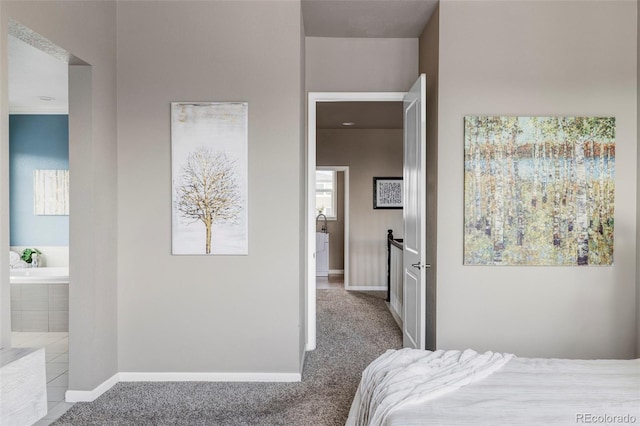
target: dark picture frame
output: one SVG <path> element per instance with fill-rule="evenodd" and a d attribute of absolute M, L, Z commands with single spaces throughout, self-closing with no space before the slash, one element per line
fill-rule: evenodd
<path fill-rule="evenodd" d="M 403 177 L 373 177 L 373 209 L 403 209 Z"/>

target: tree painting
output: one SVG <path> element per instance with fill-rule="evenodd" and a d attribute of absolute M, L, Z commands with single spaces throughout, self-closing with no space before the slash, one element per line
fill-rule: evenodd
<path fill-rule="evenodd" d="M 248 253 L 247 198 L 247 103 L 217 103 L 209 102 L 195 103 L 177 102 L 171 104 L 172 132 L 172 169 L 173 177 L 172 254 L 178 254 L 233 255 Z"/>
<path fill-rule="evenodd" d="M 241 210 L 241 199 L 234 168 L 234 163 L 222 152 L 214 153 L 205 148 L 200 148 L 190 154 L 186 162 L 183 166 L 177 190 L 177 209 L 184 220 L 199 221 L 205 226 L 205 254 L 211 254 L 211 232 L 213 223 L 237 220 Z"/>
<path fill-rule="evenodd" d="M 615 117 L 465 117 L 465 222 L 464 261 L 466 265 L 610 265 L 613 261 L 614 217 Z"/>

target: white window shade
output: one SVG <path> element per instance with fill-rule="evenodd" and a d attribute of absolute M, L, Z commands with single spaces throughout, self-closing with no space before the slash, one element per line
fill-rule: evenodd
<path fill-rule="evenodd" d="M 323 213 L 328 219 L 337 219 L 337 198 L 336 189 L 337 185 L 336 172 L 331 170 L 316 170 L 316 215 Z"/>

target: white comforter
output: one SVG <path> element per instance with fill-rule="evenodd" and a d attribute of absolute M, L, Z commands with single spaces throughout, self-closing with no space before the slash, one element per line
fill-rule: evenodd
<path fill-rule="evenodd" d="M 422 403 L 456 390 L 464 386 L 487 377 L 499 369 L 512 359 L 514 355 L 489 352 L 479 354 L 473 350 L 457 351 L 425 351 L 410 349 L 390 350 L 371 363 L 364 371 L 347 422 L 347 426 L 376 426 L 383 425 L 390 414 L 404 406 Z"/>

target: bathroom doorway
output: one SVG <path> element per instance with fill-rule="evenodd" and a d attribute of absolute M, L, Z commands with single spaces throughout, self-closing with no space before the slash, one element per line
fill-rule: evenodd
<path fill-rule="evenodd" d="M 10 20 L 7 40 L 8 64 L 7 87 L 8 108 L 9 228 L 9 281 L 10 305 L 2 308 L 10 310 L 10 346 L 16 348 L 43 348 L 45 360 L 47 411 L 43 419 L 52 422 L 72 406 L 64 401 L 69 385 L 69 212 L 69 55 L 62 49 L 17 22 Z"/>
<path fill-rule="evenodd" d="M 316 289 L 323 289 L 346 288 L 348 284 L 349 268 L 349 225 L 350 221 L 349 208 L 349 184 L 350 178 L 348 166 L 329 166 L 323 165 L 316 167 Z"/>

